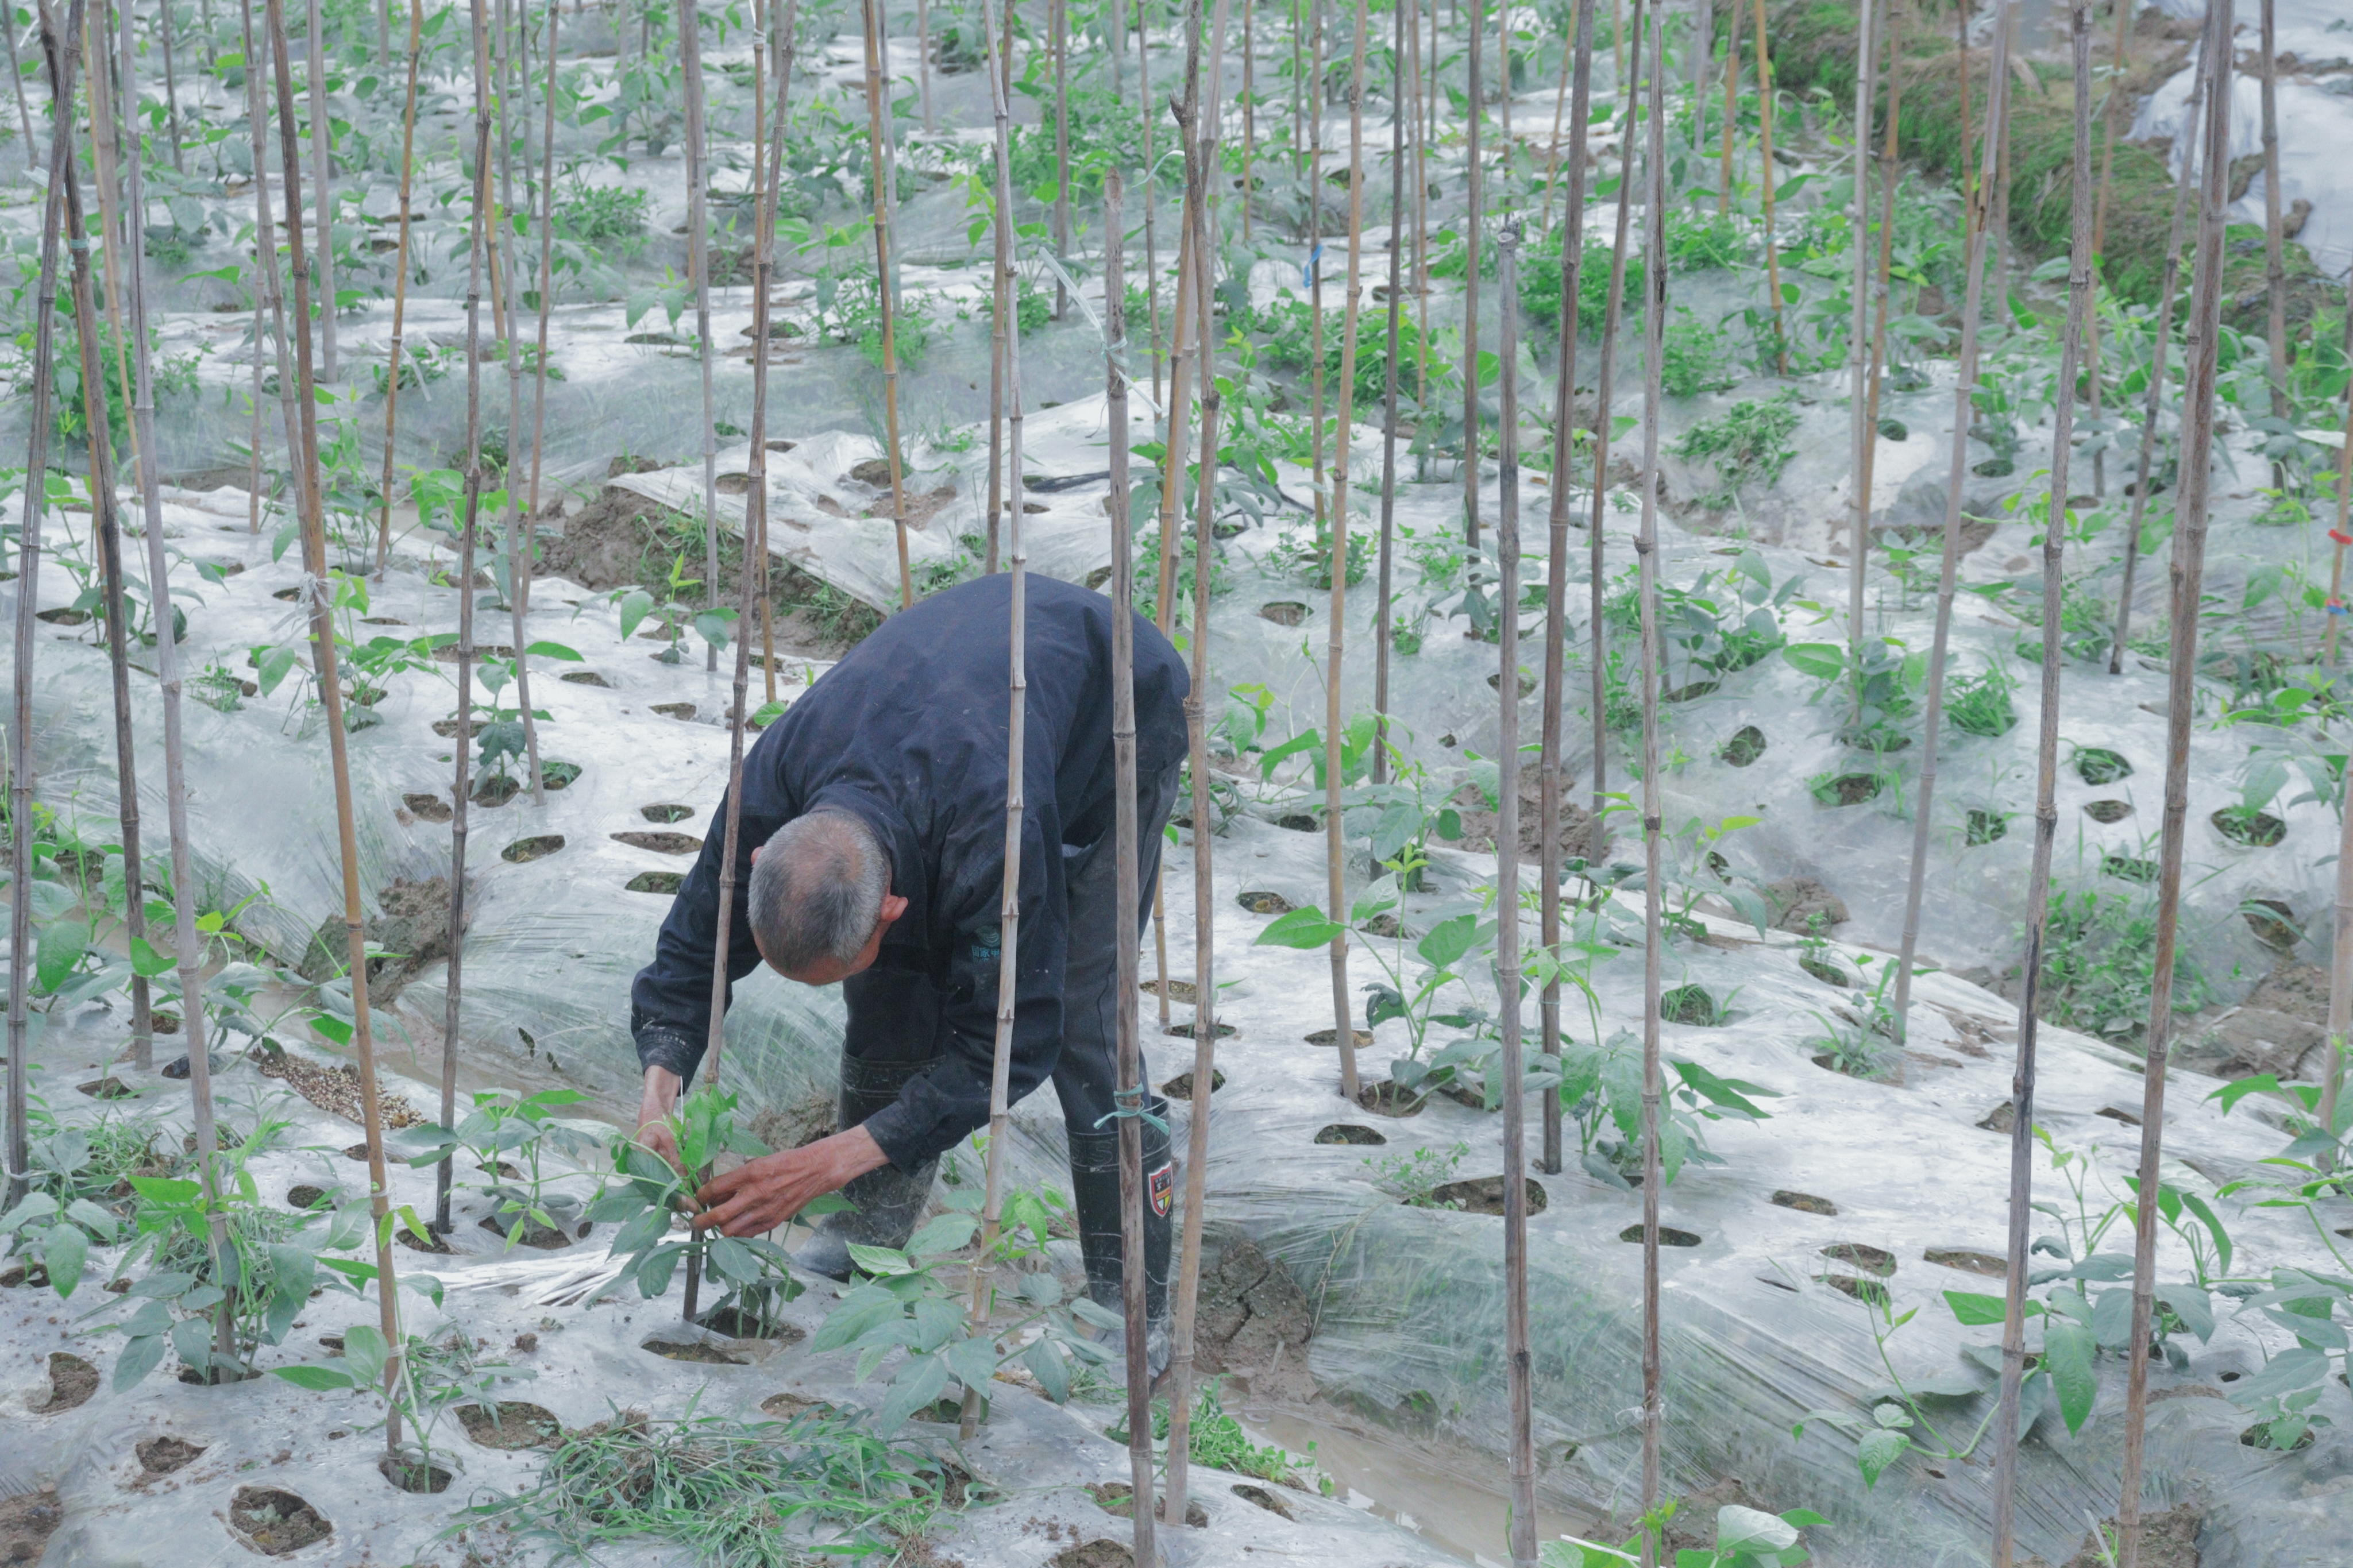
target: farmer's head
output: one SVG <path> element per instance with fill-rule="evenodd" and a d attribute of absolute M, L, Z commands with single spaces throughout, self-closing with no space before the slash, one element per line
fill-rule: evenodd
<path fill-rule="evenodd" d="M 877 956 L 884 931 L 906 909 L 906 900 L 889 889 L 889 861 L 869 826 L 855 816 L 837 811 L 818 811 L 790 820 L 754 851 L 747 913 L 761 957 L 786 977 L 811 985 L 833 984 L 869 967 Z"/>

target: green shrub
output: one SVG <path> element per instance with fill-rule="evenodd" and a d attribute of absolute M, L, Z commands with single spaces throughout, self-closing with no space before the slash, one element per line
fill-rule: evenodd
<path fill-rule="evenodd" d="M 1683 458 L 1713 462 L 1718 479 L 1716 489 L 1701 499 L 1701 504 L 1715 510 L 1735 506 L 1740 488 L 1754 480 L 1771 487 L 1797 454 L 1790 440 L 1799 422 L 1794 393 L 1784 391 L 1769 398 L 1740 401 L 1718 417 L 1695 424 L 1673 449 Z"/>
<path fill-rule="evenodd" d="M 1688 398 L 1704 393 L 1728 390 L 1738 383 L 1730 345 L 1722 329 L 1709 327 L 1686 308 L 1680 308 L 1662 333 L 1661 374 L 1662 389 L 1671 396 Z"/>
<path fill-rule="evenodd" d="M 1518 281 L 1518 295 L 1524 321 L 1555 334 L 1560 328 L 1564 239 L 1557 229 L 1530 247 L 1522 259 Z M 1607 240 L 1588 236 L 1585 241 L 1578 277 L 1578 321 L 1580 337 L 1599 338 L 1606 318 L 1612 247 Z M 1626 263 L 1623 300 L 1640 301 L 1645 271 L 1640 256 L 1630 251 Z"/>

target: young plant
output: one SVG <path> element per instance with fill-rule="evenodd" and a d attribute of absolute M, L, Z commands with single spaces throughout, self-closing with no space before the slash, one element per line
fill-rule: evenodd
<path fill-rule="evenodd" d="M 1785 391 L 1767 399 L 1740 401 L 1721 416 L 1694 425 L 1674 448 L 1679 457 L 1714 464 L 1717 488 L 1700 498 L 1699 504 L 1713 510 L 1729 510 L 1738 505 L 1740 490 L 1752 483 L 1772 488 L 1797 453 L 1791 440 L 1799 422 L 1794 393 Z"/>
<path fill-rule="evenodd" d="M 390 1362 L 388 1341 L 377 1326 L 356 1322 L 342 1331 L 342 1355 L 326 1361 L 271 1368 L 272 1374 L 314 1393 L 345 1389 L 375 1394 L 389 1415 L 396 1410 L 403 1419 L 401 1447 L 385 1460 L 386 1478 L 403 1491 L 439 1491 L 435 1472 L 433 1435 L 442 1419 L 454 1408 L 470 1405 L 494 1421 L 498 1415 L 495 1390 L 501 1384 L 535 1378 L 535 1371 L 479 1359 L 474 1342 L 459 1324 L 448 1324 L 435 1335 L 407 1334 L 396 1377 L 387 1389 L 384 1373 Z"/>
<path fill-rule="evenodd" d="M 1407 1207 L 1453 1208 L 1460 1205 L 1436 1199 L 1435 1191 L 1454 1180 L 1461 1163 L 1471 1152 L 1469 1143 L 1459 1142 L 1442 1154 L 1431 1149 L 1417 1149 L 1409 1153 L 1365 1159 L 1364 1163 L 1376 1184 L 1398 1197 Z"/>
<path fill-rule="evenodd" d="M 550 1153 L 575 1157 L 596 1146 L 594 1138 L 561 1122 L 557 1112 L 587 1098 L 578 1090 L 554 1088 L 524 1097 L 514 1089 L 496 1089 L 473 1093 L 473 1110 L 451 1130 L 428 1123 L 405 1130 L 396 1137 L 413 1168 L 427 1169 L 464 1150 L 485 1179 L 476 1184 L 493 1204 L 487 1223 L 505 1237 L 509 1248 L 529 1236 L 535 1243 L 548 1233 L 565 1234 L 577 1225 L 584 1205 L 577 1195 L 549 1191 L 550 1184 L 577 1173 L 550 1173 L 544 1166 Z"/>
<path fill-rule="evenodd" d="M 664 597 L 659 599 L 643 588 L 617 589 L 611 595 L 618 609 L 620 636 L 629 638 L 649 616 L 656 619 L 670 646 L 656 658 L 672 666 L 684 661 L 680 645 L 682 633 L 690 626 L 713 648 L 724 649 L 736 612 L 731 607 L 702 607 L 689 602 L 688 591 L 700 585 L 702 580 L 686 575 L 683 554 L 673 555 L 664 587 Z"/>
<path fill-rule="evenodd" d="M 1801 1530 L 1831 1522 L 1823 1516 L 1803 1509 L 1778 1515 L 1729 1504 L 1717 1511 L 1715 1548 L 1682 1548 L 1675 1552 L 1672 1568 L 1792 1568 L 1810 1560 L 1799 1541 Z M 1539 1568 L 1615 1568 L 1662 1560 L 1664 1527 L 1678 1510 L 1678 1504 L 1669 1500 L 1642 1518 L 1634 1535 L 1618 1548 L 1569 1536 L 1542 1544 L 1538 1556 Z"/>
<path fill-rule="evenodd" d="M 1564 1038 L 1557 1088 L 1565 1116 L 1577 1127 L 1581 1167 L 1606 1184 L 1632 1191 L 1630 1177 L 1642 1170 L 1641 1045 L 1630 1031 L 1621 1030 L 1599 1047 Z M 1687 1160 L 1709 1165 L 1724 1163 L 1706 1144 L 1703 1122 L 1727 1120 L 1756 1121 L 1770 1118 L 1749 1096 L 1778 1097 L 1778 1092 L 1742 1080 L 1723 1079 L 1699 1063 L 1671 1058 L 1668 1065 L 1674 1076 L 1662 1099 L 1660 1146 L 1663 1181 L 1671 1184 Z"/>

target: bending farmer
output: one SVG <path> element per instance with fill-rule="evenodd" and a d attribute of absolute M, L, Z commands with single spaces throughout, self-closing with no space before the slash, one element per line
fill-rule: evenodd
<path fill-rule="evenodd" d="M 849 1243 L 902 1247 L 920 1217 L 942 1153 L 987 1122 L 996 1029 L 1007 813 L 1010 578 L 997 574 L 939 594 L 888 619 L 760 735 L 744 758 L 737 887 L 728 961 L 730 988 L 760 961 L 803 984 L 842 984 L 849 1012 L 839 1068 L 839 1132 L 807 1146 L 752 1160 L 702 1189 L 702 1225 L 740 1237 L 771 1231 L 819 1194 L 839 1189 L 856 1209 L 823 1215 L 796 1261 L 840 1280 L 850 1276 Z M 1035 575 L 1027 579 L 1027 685 L 1018 948 L 1009 1095 L 1018 1100 L 1051 1077 L 1067 1124 L 1074 1205 L 1091 1295 L 1113 1312 L 1122 1307 L 1122 1240 L 1113 1092 L 1116 944 L 1138 942 L 1187 744 L 1184 663 L 1148 620 L 1134 624 L 1141 908 L 1115 908 L 1111 601 L 1093 592 Z M 660 1125 L 702 1058 L 711 1015 L 724 803 L 632 989 L 632 1028 L 645 1079 L 639 1136 L 674 1158 Z M 1173 1174 L 1167 1132 L 1144 1126 L 1147 1297 L 1154 1372 L 1163 1363 Z"/>

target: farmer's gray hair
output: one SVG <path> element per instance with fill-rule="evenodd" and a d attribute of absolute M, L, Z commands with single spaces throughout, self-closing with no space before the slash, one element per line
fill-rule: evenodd
<path fill-rule="evenodd" d="M 747 912 L 766 959 L 786 973 L 806 969 L 824 958 L 846 964 L 856 958 L 876 929 L 887 887 L 888 862 L 871 830 L 858 816 L 843 812 L 819 810 L 787 822 L 768 839 L 751 872 Z"/>

